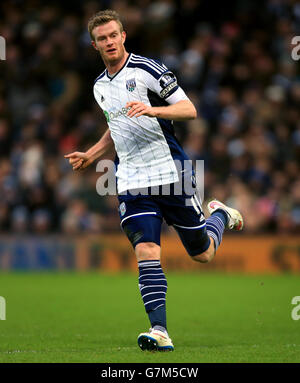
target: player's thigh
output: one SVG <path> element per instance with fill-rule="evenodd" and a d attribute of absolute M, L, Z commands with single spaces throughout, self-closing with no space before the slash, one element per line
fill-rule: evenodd
<path fill-rule="evenodd" d="M 192 257 L 199 256 L 203 254 L 203 260 L 205 263 L 205 256 L 209 254 L 210 256 L 211 246 L 211 242 L 206 230 L 206 224 L 204 227 L 198 228 L 187 227 L 183 228 L 175 227 L 176 230 L 188 254 Z"/>
<path fill-rule="evenodd" d="M 151 248 L 151 243 L 160 246 L 160 239 L 162 220 L 162 215 L 159 208 L 156 203 L 151 200 L 151 198 L 140 198 L 132 201 L 121 202 L 119 208 L 121 223 L 121 227 L 135 250 L 138 244 L 149 243 L 149 248 Z M 141 244 L 138 248 L 142 248 Z"/>

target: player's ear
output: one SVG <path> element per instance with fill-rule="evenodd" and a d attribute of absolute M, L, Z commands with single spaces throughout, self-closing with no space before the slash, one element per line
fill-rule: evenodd
<path fill-rule="evenodd" d="M 98 50 L 98 49 L 94 40 L 92 40 L 91 43 L 93 47 L 97 50 Z"/>
<path fill-rule="evenodd" d="M 121 34 L 122 36 L 122 42 L 124 45 L 124 43 L 126 39 L 126 32 L 124 31 L 123 30 Z"/>

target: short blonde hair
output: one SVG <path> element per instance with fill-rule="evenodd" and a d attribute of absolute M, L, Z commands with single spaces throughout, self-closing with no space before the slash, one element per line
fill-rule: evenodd
<path fill-rule="evenodd" d="M 92 33 L 95 27 L 105 24 L 113 20 L 115 21 L 119 24 L 120 28 L 120 32 L 123 32 L 123 26 L 119 15 L 116 11 L 108 9 L 107 10 L 101 11 L 98 12 L 89 19 L 88 24 L 88 30 L 92 40 L 96 40 L 95 39 Z"/>

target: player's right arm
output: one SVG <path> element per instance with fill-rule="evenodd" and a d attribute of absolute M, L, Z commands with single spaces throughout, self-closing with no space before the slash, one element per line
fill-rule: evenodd
<path fill-rule="evenodd" d="M 64 157 L 69 159 L 69 162 L 72 166 L 73 170 L 80 170 L 85 168 L 97 159 L 105 157 L 107 159 L 113 159 L 115 155 L 114 143 L 111 137 L 109 128 L 107 130 L 98 142 L 85 152 L 75 152 L 67 154 Z"/>

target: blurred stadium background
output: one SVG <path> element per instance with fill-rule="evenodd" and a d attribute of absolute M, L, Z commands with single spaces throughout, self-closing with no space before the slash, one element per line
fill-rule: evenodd
<path fill-rule="evenodd" d="M 6 60 L 0 62 L 0 269 L 6 272 L 0 295 L 5 296 L 9 283 L 8 276 L 15 270 L 47 270 L 137 271 L 134 253 L 120 229 L 116 196 L 99 197 L 96 192 L 97 173 L 95 164 L 84 172 L 74 174 L 63 155 L 75 150 L 85 150 L 99 139 L 106 129 L 106 121 L 93 96 L 93 81 L 104 69 L 100 56 L 91 46 L 86 26 L 90 16 L 101 9 L 112 8 L 120 12 L 127 35 L 127 51 L 159 59 L 176 74 L 179 82 L 196 105 L 199 117 L 193 121 L 174 123 L 178 139 L 192 160 L 205 160 L 205 198 L 215 197 L 241 210 L 245 218 L 245 229 L 242 234 L 227 233 L 215 260 L 208 265 L 199 265 L 190 261 L 173 230 L 164 225 L 162 261 L 167 272 L 188 271 L 254 274 L 300 273 L 300 62 L 291 58 L 292 38 L 300 33 L 300 4 L 295 0 L 234 0 L 222 5 L 217 0 L 201 0 L 72 1 L 72 5 L 56 1 L 45 3 L 39 0 L 7 0 L 0 3 L 0 35 L 6 39 Z M 300 293 L 293 275 L 294 287 L 287 291 L 287 300 Z"/>

